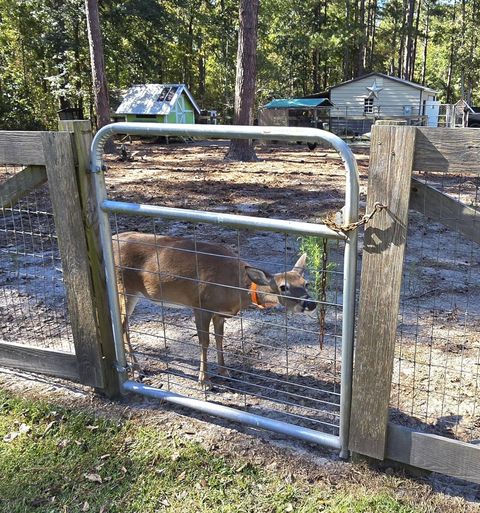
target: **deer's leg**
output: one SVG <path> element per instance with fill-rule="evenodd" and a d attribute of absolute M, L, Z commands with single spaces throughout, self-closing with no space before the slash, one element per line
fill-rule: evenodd
<path fill-rule="evenodd" d="M 217 358 L 219 369 L 218 374 L 222 376 L 229 376 L 229 373 L 225 366 L 223 347 L 224 327 L 225 317 L 219 315 L 213 314 L 213 322 L 215 335 L 217 354 Z"/>
<path fill-rule="evenodd" d="M 209 328 L 212 317 L 212 313 L 197 309 L 196 309 L 194 310 L 195 320 L 201 351 L 199 375 L 199 383 L 203 386 L 208 383 L 207 364 L 207 355 L 209 343 Z"/>
<path fill-rule="evenodd" d="M 139 295 L 133 295 L 127 294 L 122 284 L 119 284 L 119 296 L 120 310 L 122 322 L 122 326 L 124 345 L 132 362 L 134 367 L 138 367 L 137 361 L 134 352 L 130 339 L 128 327 L 128 320 L 134 309 L 139 299 Z"/>

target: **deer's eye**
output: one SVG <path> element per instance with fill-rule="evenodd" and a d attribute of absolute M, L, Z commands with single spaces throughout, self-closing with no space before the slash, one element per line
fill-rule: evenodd
<path fill-rule="evenodd" d="M 305 282 L 304 287 L 306 289 L 308 289 L 309 285 L 310 285 L 309 282 Z"/>
<path fill-rule="evenodd" d="M 281 292 L 285 292 L 287 290 L 287 286 L 285 285 L 280 285 L 280 290 Z"/>

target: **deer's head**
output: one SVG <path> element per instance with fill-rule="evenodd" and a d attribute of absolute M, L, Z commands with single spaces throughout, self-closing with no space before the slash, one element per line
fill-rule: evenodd
<path fill-rule="evenodd" d="M 273 305 L 280 304 L 292 312 L 303 312 L 306 310 L 311 311 L 316 308 L 316 303 L 312 300 L 308 293 L 308 283 L 304 277 L 307 254 L 303 254 L 298 260 L 290 271 L 274 274 L 273 275 L 267 272 L 257 268 L 247 266 L 245 269 L 248 277 L 258 288 L 254 286 L 251 290 L 252 301 L 261 307 L 269 304 Z M 259 301 L 254 300 L 256 295 Z"/>

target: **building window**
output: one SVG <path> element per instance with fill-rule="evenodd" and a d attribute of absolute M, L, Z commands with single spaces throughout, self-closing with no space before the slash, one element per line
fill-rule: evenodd
<path fill-rule="evenodd" d="M 372 114 L 374 111 L 374 99 L 372 98 L 365 98 L 364 101 L 364 114 Z"/>

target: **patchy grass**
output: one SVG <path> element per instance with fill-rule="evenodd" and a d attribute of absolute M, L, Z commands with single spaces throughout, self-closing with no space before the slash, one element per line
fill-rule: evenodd
<path fill-rule="evenodd" d="M 100 512 L 185 512 L 272 513 L 289 512 L 310 513 L 319 512 L 342 513 L 412 513 L 428 511 L 398 500 L 387 491 L 368 492 L 363 486 L 353 486 L 343 489 L 324 483 L 309 484 L 305 481 L 292 481 L 279 474 L 246 462 L 216 456 L 195 443 L 163 433 L 153 426 L 139 426 L 130 421 L 105 419 L 43 403 L 28 401 L 0 391 L 0 511 L 5 513 Z"/>

